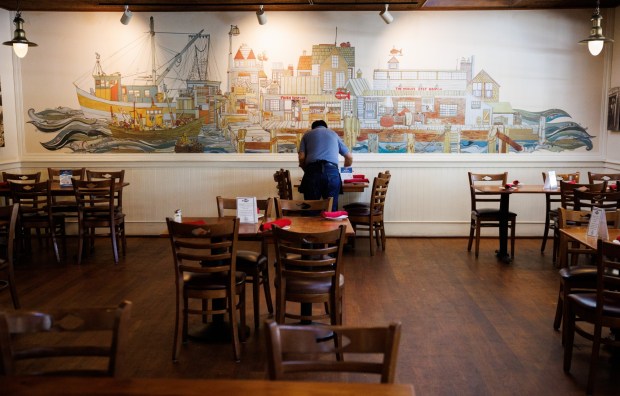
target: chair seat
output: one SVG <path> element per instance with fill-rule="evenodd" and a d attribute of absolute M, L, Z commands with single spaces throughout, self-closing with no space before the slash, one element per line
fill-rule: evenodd
<path fill-rule="evenodd" d="M 237 250 L 237 268 L 241 271 L 246 272 L 241 268 L 255 267 L 264 268 L 267 264 L 267 257 L 259 252 L 247 250 Z"/>
<path fill-rule="evenodd" d="M 478 209 L 474 211 L 472 211 L 472 216 L 476 215 L 479 217 L 497 217 L 501 214 L 499 209 L 489 208 L 484 208 L 482 209 Z M 515 217 L 516 217 L 516 213 L 512 212 L 508 212 L 510 218 Z"/>
<path fill-rule="evenodd" d="M 351 220 L 351 217 L 364 216 L 369 216 L 370 214 L 370 209 L 369 207 L 363 208 L 359 208 L 353 209 L 348 211 L 348 215 Z M 372 215 L 381 215 L 383 211 L 379 210 L 375 210 Z"/>
<path fill-rule="evenodd" d="M 343 206 L 343 207 L 346 211 L 364 209 L 364 208 L 368 209 L 369 207 L 369 203 L 367 202 L 353 202 L 355 203 L 350 203 Z"/>
<path fill-rule="evenodd" d="M 331 286 L 331 282 L 329 278 L 312 280 L 307 278 L 305 279 L 292 278 L 287 278 L 286 286 L 287 284 L 287 291 L 289 290 L 294 291 L 293 294 L 326 294 L 330 292 Z M 344 286 L 344 275 L 341 274 L 339 278 L 339 286 L 342 287 Z"/>
<path fill-rule="evenodd" d="M 569 299 L 578 306 L 585 308 L 589 310 L 594 310 L 596 307 L 596 293 L 575 293 L 568 296 Z M 620 318 L 620 306 L 616 303 L 610 304 L 604 303 L 603 308 L 603 316 L 611 316 Z"/>
<path fill-rule="evenodd" d="M 597 276 L 597 269 L 595 266 L 583 265 L 579 265 L 575 266 L 567 267 L 560 269 L 559 273 L 563 280 L 571 280 L 575 279 L 584 280 L 591 280 L 595 287 Z"/>
<path fill-rule="evenodd" d="M 184 273 L 184 284 L 186 289 L 213 290 L 224 290 L 228 283 L 228 277 L 222 273 L 210 274 L 188 273 Z M 235 283 L 237 287 L 244 284 L 246 276 L 244 272 L 236 271 L 235 276 Z"/>

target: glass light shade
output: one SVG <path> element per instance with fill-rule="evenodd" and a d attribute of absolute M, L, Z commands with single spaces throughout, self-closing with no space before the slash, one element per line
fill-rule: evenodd
<path fill-rule="evenodd" d="M 591 40 L 593 41 L 588 41 L 588 48 L 591 55 L 596 56 L 600 54 L 602 50 L 604 45 L 604 41 L 602 40 Z"/>
<path fill-rule="evenodd" d="M 16 56 L 20 58 L 24 58 L 28 52 L 28 44 L 22 43 L 13 43 L 13 49 Z"/>

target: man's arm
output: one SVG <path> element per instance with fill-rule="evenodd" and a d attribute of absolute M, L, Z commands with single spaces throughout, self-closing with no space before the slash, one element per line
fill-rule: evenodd
<path fill-rule="evenodd" d="M 305 152 L 299 152 L 298 155 L 299 165 L 303 170 L 305 163 Z"/>
<path fill-rule="evenodd" d="M 353 157 L 351 153 L 347 153 L 344 157 L 344 165 L 345 167 L 349 167 L 352 165 L 353 161 Z"/>

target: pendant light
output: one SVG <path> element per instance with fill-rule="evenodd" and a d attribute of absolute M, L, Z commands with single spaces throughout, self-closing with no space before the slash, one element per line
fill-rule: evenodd
<path fill-rule="evenodd" d="M 597 56 L 602 50 L 605 42 L 613 42 L 614 40 L 604 37 L 602 33 L 601 20 L 604 18 L 600 15 L 599 0 L 597 0 L 596 7 L 595 11 L 591 18 L 592 24 L 590 31 L 590 36 L 585 39 L 580 41 L 579 43 L 588 44 L 588 48 L 590 52 L 593 56 Z"/>
<path fill-rule="evenodd" d="M 29 47 L 34 47 L 38 45 L 29 41 L 26 37 L 25 32 L 23 28 L 24 21 L 21 16 L 21 11 L 19 11 L 19 5 L 13 22 L 15 26 L 14 36 L 12 40 L 4 42 L 3 45 L 12 46 L 15 54 L 20 58 L 22 58 L 26 56 Z"/>

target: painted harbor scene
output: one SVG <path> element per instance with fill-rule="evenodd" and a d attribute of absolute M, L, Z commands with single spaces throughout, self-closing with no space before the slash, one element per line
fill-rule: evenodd
<path fill-rule="evenodd" d="M 313 121 L 321 119 L 340 135 L 347 146 L 355 153 L 530 153 L 538 151 L 555 152 L 592 149 L 594 136 L 562 109 L 550 108 L 542 111 L 514 108 L 509 101 L 500 100 L 501 84 L 481 65 L 476 65 L 474 55 L 459 58 L 453 69 L 417 69 L 406 66 L 410 61 L 400 48 L 386 48 L 381 56 L 385 64 L 366 77 L 357 66 L 355 46 L 349 42 L 314 44 L 312 48 L 300 49 L 295 61 L 287 66 L 285 60 L 271 60 L 266 49 L 256 49 L 243 44 L 232 48 L 232 38 L 241 34 L 233 24 L 228 35 L 230 46 L 224 85 L 217 79 L 220 74 L 213 61 L 211 35 L 202 30 L 188 35 L 186 45 L 171 52 L 162 65 L 155 62 L 161 58 L 135 51 L 152 62 L 145 70 L 128 72 L 110 70 L 99 53 L 94 54 L 92 69 L 85 78 L 74 82 L 78 106 L 28 110 L 28 122 L 48 138 L 40 143 L 46 150 L 82 153 L 173 153 L 295 153 L 303 134 Z M 144 43 L 154 52 L 157 47 L 158 33 L 152 16 Z"/>

